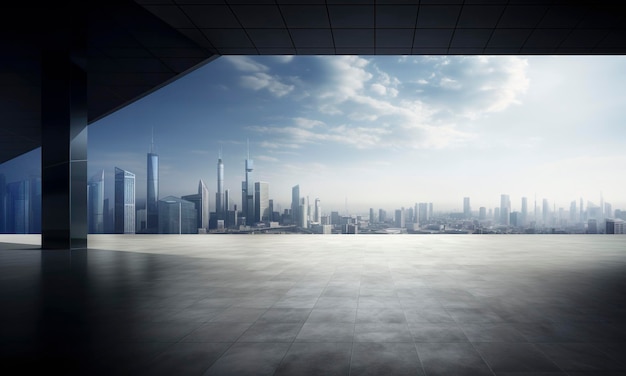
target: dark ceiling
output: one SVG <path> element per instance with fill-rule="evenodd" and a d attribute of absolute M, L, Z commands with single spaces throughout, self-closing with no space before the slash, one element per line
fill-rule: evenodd
<path fill-rule="evenodd" d="M 580 1 L 562 0 L 343 0 L 139 0 L 135 2 L 89 5 L 87 42 L 88 118 L 92 122 L 136 100 L 221 55 L 293 54 L 310 55 L 327 54 L 394 55 L 417 54 L 458 55 L 531 54 L 601 55 L 626 53 L 626 17 L 621 1 L 597 0 Z M 29 7 L 25 8 L 1 8 L 0 22 L 0 163 L 41 146 L 41 85 L 41 56 L 43 48 L 50 48 L 47 35 L 64 22 L 71 22 L 72 12 L 66 9 Z"/>

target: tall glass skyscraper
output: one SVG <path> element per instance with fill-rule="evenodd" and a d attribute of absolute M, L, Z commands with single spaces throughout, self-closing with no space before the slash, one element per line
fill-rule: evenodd
<path fill-rule="evenodd" d="M 115 217 L 114 232 L 120 234 L 135 234 L 135 174 L 125 170 L 115 167 Z"/>
<path fill-rule="evenodd" d="M 246 218 L 246 225 L 250 225 L 254 223 L 255 218 L 254 193 L 254 184 L 252 178 L 253 164 L 253 160 L 250 159 L 249 152 L 248 148 L 247 158 L 245 161 L 245 180 L 242 184 L 242 209 L 243 213 Z"/>
<path fill-rule="evenodd" d="M 159 185 L 159 166 L 158 155 L 154 153 L 154 142 L 152 142 L 150 151 L 147 155 L 147 180 L 146 223 L 146 231 L 149 233 L 158 233 L 158 207 Z"/>
<path fill-rule="evenodd" d="M 197 233 L 197 212 L 194 203 L 188 201 L 183 199 L 172 196 L 167 196 L 159 201 L 159 234 L 192 234 Z"/>
<path fill-rule="evenodd" d="M 500 224 L 503 225 L 510 225 L 510 219 L 511 207 L 509 195 L 505 194 L 501 194 L 500 216 Z"/>
<path fill-rule="evenodd" d="M 300 194 L 299 185 L 297 185 L 292 187 L 292 197 L 291 208 L 292 224 L 297 226 L 299 221 L 300 216 L 298 215 L 300 207 Z"/>
<path fill-rule="evenodd" d="M 101 172 L 96 174 L 89 180 L 88 187 L 88 229 L 89 233 L 96 234 L 104 233 L 104 169 Z"/>
<path fill-rule="evenodd" d="M 224 194 L 224 165 L 221 156 L 221 150 L 218 156 L 217 169 L 217 182 L 216 203 L 216 207 L 215 212 L 218 219 L 224 219 L 224 211 L 227 210 L 227 203 L 225 203 Z"/>
<path fill-rule="evenodd" d="M 201 197 L 201 211 L 200 216 L 202 217 L 198 219 L 198 222 L 204 230 L 209 228 L 209 215 L 210 211 L 209 202 L 209 192 L 208 188 L 205 183 L 201 180 L 199 180 L 198 189 L 198 193 Z"/>
<path fill-rule="evenodd" d="M 198 193 L 189 195 L 182 196 L 181 199 L 188 201 L 193 203 L 196 211 L 196 229 L 203 229 L 208 230 L 209 226 L 209 202 L 208 204 L 209 193 L 208 189 L 205 184 L 201 179 L 198 186 Z"/>
<path fill-rule="evenodd" d="M 255 222 L 269 222 L 271 214 L 269 210 L 269 183 L 265 182 L 256 182 L 255 185 Z"/>

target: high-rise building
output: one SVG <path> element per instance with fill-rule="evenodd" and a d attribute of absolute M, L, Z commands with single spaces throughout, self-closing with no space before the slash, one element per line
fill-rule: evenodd
<path fill-rule="evenodd" d="M 511 208 L 509 195 L 505 194 L 501 194 L 500 215 L 500 224 L 509 226 L 510 222 L 510 216 Z"/>
<path fill-rule="evenodd" d="M 569 217 L 570 221 L 572 224 L 577 222 L 577 214 L 578 214 L 576 206 L 576 200 L 572 200 L 570 204 Z"/>
<path fill-rule="evenodd" d="M 244 215 L 246 218 L 246 225 L 250 225 L 254 223 L 255 216 L 254 195 L 254 184 L 252 178 L 253 164 L 253 160 L 250 159 L 249 153 L 249 149 L 248 147 L 247 157 L 245 161 L 245 180 L 242 184 L 242 208 Z"/>
<path fill-rule="evenodd" d="M 224 190 L 224 211 L 227 212 L 231 210 L 230 199 L 230 193 L 229 189 L 225 189 L 227 190 Z"/>
<path fill-rule="evenodd" d="M 223 219 L 224 212 L 228 210 L 228 203 L 225 199 L 224 188 L 224 165 L 222 160 L 221 149 L 218 156 L 217 169 L 217 182 L 216 203 L 216 207 L 215 212 L 218 219 Z"/>
<path fill-rule="evenodd" d="M 114 188 L 115 192 L 115 217 L 114 232 L 120 234 L 135 234 L 135 174 L 125 170 L 115 167 L 115 184 Z"/>
<path fill-rule="evenodd" d="M 394 224 L 395 222 L 395 227 L 402 228 L 406 227 L 405 226 L 405 210 L 403 206 L 401 209 L 399 209 L 395 210 L 395 219 Z"/>
<path fill-rule="evenodd" d="M 254 218 L 255 222 L 270 222 L 269 199 L 269 183 L 265 182 L 255 182 L 254 186 L 255 188 L 255 193 L 254 202 L 255 208 L 254 213 Z"/>
<path fill-rule="evenodd" d="M 464 197 L 463 204 L 463 209 L 464 217 L 467 219 L 471 218 L 471 214 L 470 199 L 469 197 Z"/>
<path fill-rule="evenodd" d="M 42 222 L 41 213 L 42 200 L 41 189 L 41 177 L 31 177 L 29 180 L 30 189 L 29 208 L 29 233 L 33 234 L 37 233 L 41 233 L 41 220 Z"/>
<path fill-rule="evenodd" d="M 269 217 L 270 215 L 269 221 L 278 221 L 275 216 L 274 209 L 274 203 L 273 199 L 270 199 L 269 202 Z"/>
<path fill-rule="evenodd" d="M 142 233 L 146 231 L 147 215 L 147 211 L 144 207 L 140 209 L 136 202 L 135 223 L 135 228 L 137 233 Z"/>
<path fill-rule="evenodd" d="M 321 207 L 320 200 L 321 199 L 317 198 L 315 200 L 314 217 L 313 222 L 318 223 L 318 224 L 321 223 Z"/>
<path fill-rule="evenodd" d="M 371 208 L 369 210 L 369 223 L 371 224 L 376 223 L 375 220 L 374 210 L 375 209 Z"/>
<path fill-rule="evenodd" d="M 493 211 L 494 224 L 495 223 L 500 223 L 501 218 L 500 207 L 495 207 Z"/>
<path fill-rule="evenodd" d="M 198 228 L 209 229 L 209 218 L 210 213 L 209 196 L 209 192 L 208 188 L 204 182 L 200 178 L 198 186 L 198 193 L 201 197 L 202 203 L 201 201 L 201 206 L 200 217 L 198 220 L 198 222 L 201 226 Z"/>
<path fill-rule="evenodd" d="M 380 223 L 384 223 L 386 220 L 386 211 L 382 209 L 379 209 L 378 222 Z"/>
<path fill-rule="evenodd" d="M 613 218 L 613 214 L 612 205 L 609 203 L 604 202 L 604 218 Z"/>
<path fill-rule="evenodd" d="M 626 222 L 620 219 L 614 219 L 610 218 L 606 220 L 605 226 L 606 228 L 605 233 L 608 234 L 625 234 L 626 232 L 625 233 Z"/>
<path fill-rule="evenodd" d="M 88 229 L 89 233 L 96 234 L 104 233 L 104 170 L 91 177 L 88 184 Z"/>
<path fill-rule="evenodd" d="M 197 213 L 196 207 L 193 203 L 183 199 L 172 196 L 168 196 L 158 201 L 159 215 L 159 234 L 193 234 L 198 232 L 196 213 Z"/>
<path fill-rule="evenodd" d="M 159 160 L 158 156 L 154 151 L 154 143 L 152 138 L 152 141 L 150 151 L 147 155 L 147 176 L 146 225 L 146 232 L 151 233 L 158 233 L 158 208 L 159 186 Z"/>
<path fill-rule="evenodd" d="M 300 195 L 299 185 L 296 185 L 292 187 L 292 194 L 291 209 L 292 223 L 297 226 L 298 222 L 299 215 Z"/>
<path fill-rule="evenodd" d="M 522 197 L 521 206 L 521 221 L 520 225 L 524 227 L 527 223 L 528 217 L 528 204 L 527 197 Z"/>
<path fill-rule="evenodd" d="M 200 179 L 198 187 L 198 193 L 190 195 L 182 196 L 181 198 L 194 204 L 194 207 L 196 211 L 196 229 L 203 229 L 207 230 L 209 227 L 209 192 L 207 187 L 204 182 Z"/>
<path fill-rule="evenodd" d="M 419 219 L 419 223 L 422 225 L 428 222 L 430 218 L 429 213 L 429 205 L 426 203 L 419 203 L 418 207 L 419 209 L 418 215 Z"/>
<path fill-rule="evenodd" d="M 304 197 L 300 199 L 300 203 L 298 211 L 298 221 L 296 225 L 299 227 L 304 228 L 308 228 L 308 206 L 306 200 Z"/>
<path fill-rule="evenodd" d="M 30 214 L 30 185 L 27 179 L 21 181 L 8 183 L 6 186 L 6 195 L 7 205 L 6 216 L 7 220 L 6 225 L 6 233 L 22 234 L 26 234 L 30 232 L 29 226 L 30 222 L 29 218 Z"/>
<path fill-rule="evenodd" d="M 332 211 L 330 220 L 332 225 L 339 225 L 340 223 L 340 219 L 339 212 L 337 211 Z"/>
<path fill-rule="evenodd" d="M 551 225 L 550 216 L 550 211 L 549 204 L 548 200 L 544 198 L 542 204 L 542 217 L 544 226 L 549 226 Z"/>
<path fill-rule="evenodd" d="M 583 199 L 584 198 L 580 197 L 579 204 L 579 220 L 580 222 L 584 222 L 584 216 L 583 203 Z"/>
<path fill-rule="evenodd" d="M 486 207 L 480 207 L 479 210 L 479 220 L 485 220 L 487 218 L 487 214 Z"/>

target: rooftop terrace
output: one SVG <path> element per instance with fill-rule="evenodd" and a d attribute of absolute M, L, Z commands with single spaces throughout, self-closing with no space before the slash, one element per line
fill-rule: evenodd
<path fill-rule="evenodd" d="M 0 373 L 8 374 L 8 367 L 17 366 L 23 371 L 57 371 L 67 374 L 329 375 L 626 375 L 626 237 L 603 235 L 237 235 L 90 235 L 90 251 L 40 251 L 38 236 L 0 235 Z"/>

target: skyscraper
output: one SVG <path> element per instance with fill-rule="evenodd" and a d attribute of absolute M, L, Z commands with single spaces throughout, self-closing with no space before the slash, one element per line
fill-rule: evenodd
<path fill-rule="evenodd" d="M 104 233 L 104 170 L 91 177 L 88 184 L 88 232 L 94 234 L 99 234 Z"/>
<path fill-rule="evenodd" d="M 471 214 L 470 199 L 469 197 L 464 197 L 463 206 L 464 217 L 467 219 L 471 218 Z"/>
<path fill-rule="evenodd" d="M 154 151 L 154 139 L 152 136 L 150 151 L 147 155 L 147 180 L 146 223 L 146 232 L 151 233 L 158 233 L 158 207 L 159 185 L 159 160 L 158 156 Z"/>
<path fill-rule="evenodd" d="M 6 233 L 25 234 L 29 233 L 29 226 L 30 222 L 29 218 L 30 212 L 30 184 L 28 184 L 28 180 L 23 180 L 21 181 L 8 183 L 6 187 L 7 196 L 6 197 L 7 202 L 6 219 L 7 217 L 6 229 Z"/>
<path fill-rule="evenodd" d="M 243 213 L 246 218 L 246 225 L 251 225 L 254 221 L 255 208 L 254 203 L 254 184 L 252 178 L 253 164 L 253 160 L 250 159 L 249 151 L 249 147 L 248 145 L 247 156 L 245 163 L 245 180 L 242 184 L 242 207 Z"/>
<path fill-rule="evenodd" d="M 422 225 L 428 222 L 430 218 L 429 213 L 429 205 L 426 203 L 419 203 L 418 207 L 419 209 L 418 215 L 419 219 L 419 223 Z"/>
<path fill-rule="evenodd" d="M 308 228 L 308 206 L 305 198 L 304 197 L 300 199 L 300 203 L 298 211 L 298 221 L 297 226 L 303 228 Z"/>
<path fill-rule="evenodd" d="M 297 185 L 292 187 L 292 196 L 291 207 L 292 223 L 297 226 L 298 225 L 300 198 L 300 194 L 299 185 Z"/>
<path fill-rule="evenodd" d="M 190 234 L 197 233 L 197 220 L 196 215 L 197 211 L 195 205 L 191 202 L 172 196 L 168 196 L 158 201 L 159 211 L 159 233 L 164 234 Z"/>
<path fill-rule="evenodd" d="M 487 218 L 487 214 L 486 207 L 480 207 L 479 210 L 479 220 L 485 220 Z"/>
<path fill-rule="evenodd" d="M 550 216 L 550 210 L 548 200 L 544 198 L 543 201 L 542 209 L 543 225 L 547 226 L 551 225 Z"/>
<path fill-rule="evenodd" d="M 403 206 L 401 209 L 399 209 L 395 210 L 395 217 L 394 219 L 395 227 L 402 228 L 406 227 L 405 226 L 405 220 L 404 216 L 405 214 L 405 210 Z"/>
<path fill-rule="evenodd" d="M 227 206 L 228 202 L 225 202 L 224 193 L 224 182 L 223 184 L 224 176 L 224 165 L 222 160 L 221 149 L 218 156 L 217 169 L 217 182 L 216 203 L 216 207 L 215 212 L 218 219 L 223 219 L 224 210 L 228 210 Z"/>
<path fill-rule="evenodd" d="M 208 188 L 204 182 L 200 178 L 198 185 L 198 193 L 201 197 L 201 206 L 200 217 L 197 222 L 201 225 L 200 228 L 207 229 L 209 228 L 209 216 L 210 212 L 209 199 L 209 192 Z"/>
<path fill-rule="evenodd" d="M 374 210 L 375 209 L 371 208 L 369 210 L 369 223 L 371 224 L 376 223 L 375 221 L 375 217 Z"/>
<path fill-rule="evenodd" d="M 521 208 L 521 221 L 520 225 L 524 226 L 527 224 L 528 208 L 527 197 L 522 197 Z"/>
<path fill-rule="evenodd" d="M 227 212 L 231 210 L 230 201 L 230 194 L 229 189 L 225 189 L 227 190 L 224 190 L 224 202 L 223 206 L 224 212 Z"/>
<path fill-rule="evenodd" d="M 318 223 L 318 224 L 321 223 L 321 214 L 322 216 L 321 209 L 321 203 L 319 198 L 315 198 L 314 211 L 313 222 Z"/>
<path fill-rule="evenodd" d="M 500 224 L 509 226 L 510 222 L 510 214 L 511 208 L 509 195 L 505 194 L 501 194 L 500 215 Z"/>
<path fill-rule="evenodd" d="M 577 222 L 577 215 L 576 200 L 572 200 L 570 204 L 569 217 L 570 215 L 570 221 L 572 224 Z"/>
<path fill-rule="evenodd" d="M 194 204 L 196 212 L 195 219 L 196 217 L 196 229 L 208 229 L 209 225 L 209 206 L 208 201 L 209 193 L 208 189 L 201 179 L 198 186 L 198 193 L 189 195 L 182 196 L 181 199 L 185 200 Z"/>
<path fill-rule="evenodd" d="M 256 182 L 255 185 L 254 210 L 254 214 L 255 222 L 269 222 L 270 218 L 269 205 L 269 183 L 265 182 Z"/>
<path fill-rule="evenodd" d="M 114 232 L 120 234 L 135 234 L 135 174 L 125 170 L 115 167 L 115 217 Z"/>

